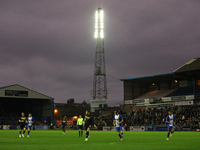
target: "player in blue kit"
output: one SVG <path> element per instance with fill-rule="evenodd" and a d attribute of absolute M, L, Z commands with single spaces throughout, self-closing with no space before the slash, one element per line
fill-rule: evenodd
<path fill-rule="evenodd" d="M 117 112 L 119 111 L 115 111 L 115 112 L 113 123 L 114 127 L 115 126 L 121 140 L 122 142 L 123 140 L 123 126 L 122 121 L 123 123 L 123 117 Z"/>
<path fill-rule="evenodd" d="M 167 140 L 169 140 L 169 136 L 171 133 L 171 137 L 173 132 L 174 132 L 174 126 L 176 122 L 176 118 L 175 115 L 172 114 L 171 111 L 168 111 L 168 115 L 169 114 L 166 119 L 166 123 L 168 124 L 168 129 Z"/>
<path fill-rule="evenodd" d="M 28 132 L 27 133 L 27 137 L 29 137 L 29 134 L 34 122 L 35 122 L 34 118 L 33 118 L 31 113 L 30 112 L 27 118 L 27 126 Z"/>

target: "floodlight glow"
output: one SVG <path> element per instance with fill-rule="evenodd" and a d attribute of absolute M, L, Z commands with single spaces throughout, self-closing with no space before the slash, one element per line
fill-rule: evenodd
<path fill-rule="evenodd" d="M 103 38 L 104 38 L 104 33 L 102 29 L 100 32 L 100 37 Z"/>
<path fill-rule="evenodd" d="M 103 21 L 104 17 L 104 13 L 102 9 L 99 9 L 99 10 L 95 12 L 95 30 L 94 37 L 96 38 L 100 38 L 98 37 L 103 38 L 104 38 L 104 29 L 103 31 L 104 25 Z"/>

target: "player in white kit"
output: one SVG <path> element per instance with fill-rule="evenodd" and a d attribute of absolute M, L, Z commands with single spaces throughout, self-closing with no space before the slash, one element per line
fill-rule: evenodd
<path fill-rule="evenodd" d="M 175 115 L 172 114 L 170 110 L 168 113 L 169 114 L 166 119 L 166 123 L 168 124 L 168 129 L 167 140 L 169 140 L 169 135 L 173 133 L 174 131 L 174 126 L 176 122 L 176 118 Z"/>
<path fill-rule="evenodd" d="M 27 137 L 29 137 L 29 134 L 34 122 L 35 122 L 34 117 L 33 119 L 31 112 L 27 118 L 27 126 L 28 132 L 27 133 Z"/>
<path fill-rule="evenodd" d="M 115 113 L 113 121 L 113 125 L 116 126 L 116 129 L 118 133 L 121 140 L 122 142 L 123 140 L 123 126 L 122 121 L 123 123 L 123 117 L 117 112 L 119 111 L 115 111 Z"/>

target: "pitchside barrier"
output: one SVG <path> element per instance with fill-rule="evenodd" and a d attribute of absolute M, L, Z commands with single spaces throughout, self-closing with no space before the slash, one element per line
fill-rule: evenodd
<path fill-rule="evenodd" d="M 168 127 L 166 126 L 145 126 L 145 131 L 168 131 Z"/>
<path fill-rule="evenodd" d="M 103 131 L 116 131 L 116 127 L 112 126 L 104 126 L 103 129 Z"/>
<path fill-rule="evenodd" d="M 47 130 L 47 126 L 35 126 L 35 130 Z"/>
<path fill-rule="evenodd" d="M 74 126 L 73 128 L 74 130 L 78 130 L 80 129 L 76 126 Z M 84 126 L 82 130 L 85 130 L 85 126 Z"/>
<path fill-rule="evenodd" d="M 129 129 L 129 131 L 145 131 L 145 127 L 143 126 L 130 126 Z"/>
<path fill-rule="evenodd" d="M 168 131 L 168 127 L 166 126 L 128 126 L 130 127 L 126 130 L 123 131 Z M 175 131 L 192 131 L 190 127 L 186 126 L 175 126 Z M 116 127 L 112 126 L 104 126 L 103 129 L 103 131 L 116 131 Z M 125 129 L 125 127 L 122 128 Z"/>
<path fill-rule="evenodd" d="M 10 129 L 10 125 L 2 125 L 2 129 L 5 130 L 9 130 Z"/>
<path fill-rule="evenodd" d="M 15 130 L 19 130 L 20 128 L 20 126 L 18 125 L 1 125 L 0 129 L 7 130 L 14 129 Z M 47 126 L 34 126 L 34 129 L 32 126 L 31 130 L 47 130 Z"/>
<path fill-rule="evenodd" d="M 145 126 L 145 131 L 168 131 L 168 127 L 166 126 Z M 175 126 L 175 131 L 192 131 L 192 129 L 188 126 Z"/>
<path fill-rule="evenodd" d="M 166 126 L 130 126 L 128 127 L 123 127 L 124 131 L 167 131 L 168 129 L 168 127 Z M 18 125 L 0 125 L 0 130 L 11 130 L 9 129 L 19 130 L 20 128 L 20 126 Z M 191 127 L 189 126 L 175 126 L 175 131 L 192 131 Z M 116 127 L 112 126 L 103 126 L 103 131 L 116 131 Z M 48 126 L 34 126 L 34 129 L 32 126 L 32 130 L 47 130 L 48 128 Z M 76 126 L 72 129 L 77 130 L 78 130 L 78 129 Z M 92 128 L 93 130 L 97 130 L 96 128 Z M 84 131 L 84 128 L 83 129 Z"/>

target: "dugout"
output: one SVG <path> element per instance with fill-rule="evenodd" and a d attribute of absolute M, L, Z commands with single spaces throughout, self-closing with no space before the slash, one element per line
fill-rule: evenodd
<path fill-rule="evenodd" d="M 13 84 L 15 85 L 3 86 L 5 87 L 0 87 L 0 124 L 2 124 L 17 125 L 18 123 L 19 116 L 21 115 L 21 112 L 24 112 L 27 117 L 28 113 L 32 113 L 33 116 L 37 122 L 37 124 L 43 124 L 45 119 L 47 122 L 45 123 L 49 125 L 54 122 L 53 121 L 54 105 L 54 98 L 51 97 L 25 87 L 17 84 Z"/>
<path fill-rule="evenodd" d="M 194 100 L 194 102 L 196 102 L 200 101 L 200 56 L 199 58 L 195 58 L 191 60 L 174 71 L 170 73 L 153 75 L 149 76 L 138 77 L 134 78 L 120 79 L 124 84 L 124 106 L 125 104 L 129 105 L 132 104 L 137 105 L 135 104 L 139 103 L 138 106 L 146 106 L 141 104 L 145 102 L 145 98 L 149 98 L 149 102 L 152 103 L 158 102 L 161 98 L 169 96 L 176 96 L 180 98 L 182 98 L 180 96 L 194 95 L 192 96 L 194 97 L 190 100 Z"/>

